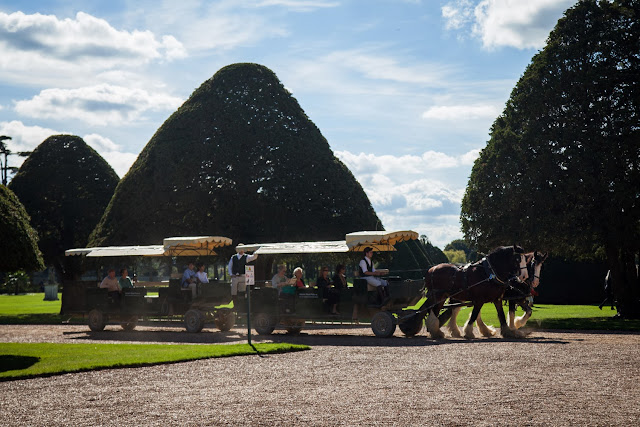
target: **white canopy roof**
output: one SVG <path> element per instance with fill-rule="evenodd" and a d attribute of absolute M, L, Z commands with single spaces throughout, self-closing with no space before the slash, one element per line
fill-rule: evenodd
<path fill-rule="evenodd" d="M 78 256 L 90 254 L 89 253 L 93 250 L 98 248 L 77 248 L 75 249 L 70 249 L 65 251 L 65 256 Z"/>
<path fill-rule="evenodd" d="M 394 245 L 397 243 L 409 240 L 414 240 L 418 238 L 418 233 L 410 230 L 403 231 L 363 231 L 346 234 L 346 243 L 350 251 L 362 251 L 367 247 L 371 247 L 376 251 L 395 251 Z"/>
<path fill-rule="evenodd" d="M 100 247 L 92 248 L 91 252 L 85 255 L 88 257 L 99 257 L 122 256 L 162 256 L 164 252 L 164 249 L 162 245 L 151 245 L 149 246 L 122 246 Z"/>
<path fill-rule="evenodd" d="M 229 238 L 217 236 L 199 236 L 195 237 L 175 237 L 164 239 L 163 245 L 133 246 L 114 246 L 70 249 L 64 252 L 66 256 L 74 256 L 85 255 L 88 257 L 132 256 L 199 256 L 216 255 L 214 248 L 230 245 L 233 241 Z"/>
<path fill-rule="evenodd" d="M 245 251 L 255 251 L 256 254 L 294 254 L 317 253 L 334 253 L 349 252 L 345 240 L 339 241 L 298 242 L 270 243 L 261 244 L 237 245 L 236 250 L 242 249 Z"/>

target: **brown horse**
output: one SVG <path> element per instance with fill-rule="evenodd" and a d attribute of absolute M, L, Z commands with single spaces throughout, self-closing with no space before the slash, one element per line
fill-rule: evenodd
<path fill-rule="evenodd" d="M 513 336 L 508 327 L 500 302 L 510 280 L 517 278 L 526 279 L 528 276 L 524 251 L 521 247 L 515 245 L 498 247 L 482 260 L 461 269 L 451 264 L 439 264 L 430 269 L 426 278 L 427 298 L 425 305 L 430 311 L 425 323 L 428 331 L 433 338 L 443 338 L 444 335 L 440 329 L 441 323 L 437 316 L 442 309 L 447 298 L 457 301 L 467 301 L 474 307 L 470 319 L 465 328 L 465 337 L 474 338 L 473 325 L 483 304 L 493 302 L 496 307 L 501 326 L 501 332 L 503 336 Z"/>
<path fill-rule="evenodd" d="M 519 283 L 511 281 L 509 287 L 505 292 L 502 299 L 509 302 L 509 313 L 508 318 L 509 322 L 509 326 L 512 330 L 516 330 L 524 326 L 532 314 L 532 309 L 529 300 L 533 290 L 539 285 L 542 265 L 547 258 L 549 254 L 536 251 L 534 252 L 525 254 L 529 279 Z M 496 332 L 491 327 L 487 327 L 482 320 L 480 315 L 477 316 L 476 322 L 480 331 L 486 336 L 492 335 Z M 515 314 L 517 306 L 522 307 L 524 314 L 516 319 Z M 452 314 L 450 322 L 455 322 L 455 315 Z"/>

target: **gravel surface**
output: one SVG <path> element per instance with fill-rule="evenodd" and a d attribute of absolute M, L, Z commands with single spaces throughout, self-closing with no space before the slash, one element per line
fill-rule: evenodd
<path fill-rule="evenodd" d="M 311 351 L 265 356 L 246 356 L 204 360 L 151 367 L 107 370 L 24 380 L 0 382 L 0 425 L 238 425 L 419 425 L 640 425 L 640 335 L 566 331 L 534 331 L 524 340 L 505 340 L 500 338 L 430 340 L 422 333 L 416 338 L 406 339 L 398 331 L 393 338 L 379 339 L 365 326 L 339 326 L 306 330 L 298 336 L 276 331 L 268 340 L 311 345 Z M 189 334 L 178 328 L 139 327 L 134 332 L 124 332 L 114 325 L 99 333 L 89 332 L 87 327 L 67 325 L 55 326 L 0 325 L 0 351 L 4 342 L 92 342 L 235 343 L 246 341 L 246 329 L 237 328 L 225 334 L 208 329 L 198 334 Z"/>

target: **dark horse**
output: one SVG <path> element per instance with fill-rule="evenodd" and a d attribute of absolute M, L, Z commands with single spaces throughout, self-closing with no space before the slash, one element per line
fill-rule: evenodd
<path fill-rule="evenodd" d="M 433 338 L 443 338 L 444 334 L 440 329 L 440 322 L 438 316 L 448 298 L 457 301 L 469 301 L 473 306 L 473 310 L 465 331 L 465 337 L 474 338 L 473 325 L 483 304 L 493 302 L 496 307 L 501 326 L 501 332 L 503 336 L 513 336 L 508 327 L 501 305 L 501 299 L 508 286 L 509 281 L 517 277 L 522 278 L 528 277 L 523 248 L 514 245 L 498 247 L 483 259 L 462 269 L 450 264 L 439 264 L 430 269 L 426 278 L 427 298 L 425 305 L 430 311 L 425 323 L 428 331 Z"/>
<path fill-rule="evenodd" d="M 547 258 L 548 254 L 537 251 L 525 254 L 526 263 L 527 263 L 528 278 L 523 282 L 511 281 L 509 286 L 505 292 L 502 299 L 508 301 L 509 307 L 509 326 L 512 330 L 516 330 L 524 326 L 532 314 L 532 308 L 529 302 L 529 297 L 533 294 L 535 288 L 539 285 L 542 265 Z M 485 335 L 493 335 L 494 331 L 483 323 L 480 314 L 476 320 L 479 330 Z M 515 318 L 515 312 L 518 305 L 525 311 L 522 316 Z M 455 322 L 455 315 L 452 314 L 451 322 Z"/>

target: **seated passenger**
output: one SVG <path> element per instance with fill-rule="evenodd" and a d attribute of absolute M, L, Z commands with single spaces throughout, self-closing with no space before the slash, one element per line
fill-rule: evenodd
<path fill-rule="evenodd" d="M 302 268 L 298 267 L 294 270 L 293 275 L 294 273 L 295 282 L 294 286 L 297 288 L 306 288 L 306 286 L 302 277 L 303 276 L 303 272 Z"/>
<path fill-rule="evenodd" d="M 207 274 L 205 271 L 205 265 L 201 263 L 201 264 L 198 265 L 198 270 L 196 273 L 196 277 L 199 283 L 209 283 L 208 279 Z"/>
<path fill-rule="evenodd" d="M 333 285 L 338 294 L 344 289 L 347 289 L 346 271 L 346 267 L 342 264 L 338 264 L 335 269 L 336 273 L 333 277 Z M 353 304 L 352 322 L 359 323 L 358 318 L 358 304 Z"/>
<path fill-rule="evenodd" d="M 337 305 L 339 301 L 339 291 L 332 287 L 332 283 L 328 277 L 329 273 L 329 268 L 325 266 L 321 271 L 321 275 L 317 279 L 316 284 L 320 290 L 323 301 L 327 303 L 329 310 L 331 314 L 340 314 L 337 310 Z"/>
<path fill-rule="evenodd" d="M 184 272 L 182 277 L 181 286 L 184 288 L 190 288 L 192 292 L 192 297 L 196 299 L 197 293 L 197 287 L 196 274 L 194 270 L 194 263 L 189 261 L 188 268 Z"/>
<path fill-rule="evenodd" d="M 373 248 L 367 246 L 364 250 L 364 257 L 359 264 L 359 271 L 360 277 L 364 278 L 368 283 L 376 288 L 379 297 L 380 305 L 385 305 L 390 299 L 388 288 L 388 283 L 386 280 L 377 278 L 376 276 L 380 276 L 382 272 L 379 272 L 374 268 L 372 259 L 373 253 Z"/>
<path fill-rule="evenodd" d="M 132 288 L 134 287 L 133 283 L 131 279 L 128 275 L 128 269 L 124 268 L 120 270 L 120 278 L 118 279 L 119 285 L 121 289 L 127 289 Z"/>
<path fill-rule="evenodd" d="M 120 298 L 120 294 L 121 290 L 118 279 L 116 277 L 115 269 L 111 268 L 108 270 L 108 274 L 99 285 L 99 288 L 105 288 L 108 290 L 108 294 L 116 301 L 119 302 Z"/>
<path fill-rule="evenodd" d="M 271 283 L 273 288 L 278 289 L 279 294 L 280 293 L 282 289 L 286 284 L 287 282 L 287 278 L 285 274 L 286 270 L 286 269 L 285 265 L 278 265 L 277 269 L 277 273 L 272 277 Z"/>

